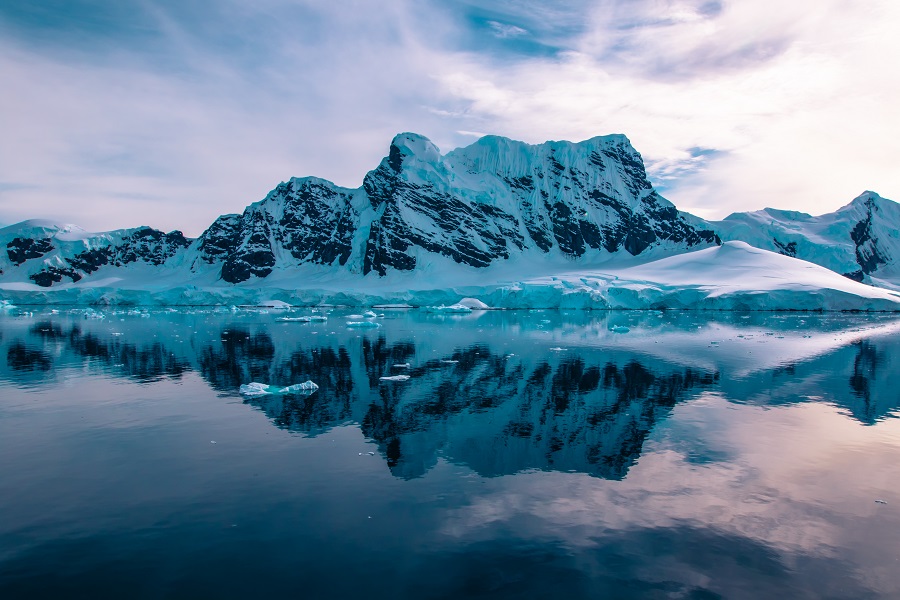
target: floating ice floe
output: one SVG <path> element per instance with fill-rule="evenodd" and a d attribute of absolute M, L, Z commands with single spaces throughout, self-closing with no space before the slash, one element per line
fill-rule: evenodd
<path fill-rule="evenodd" d="M 616 333 L 627 333 L 631 330 L 627 326 L 617 325 L 615 326 L 610 326 L 609 331 Z"/>
<path fill-rule="evenodd" d="M 369 310 L 364 312 L 363 315 L 364 318 L 376 318 L 378 315 L 373 311 Z"/>
<path fill-rule="evenodd" d="M 410 379 L 410 375 L 395 375 L 391 376 L 384 376 L 380 377 L 380 380 L 385 381 L 396 381 L 401 382 L 406 381 Z"/>
<path fill-rule="evenodd" d="M 352 328 L 377 328 L 382 326 L 378 323 L 370 321 L 347 321 L 347 327 Z"/>
<path fill-rule="evenodd" d="M 318 385 L 309 380 L 302 383 L 291 385 L 286 387 L 269 385 L 257 382 L 241 385 L 239 389 L 240 394 L 250 397 L 277 394 L 304 393 L 305 392 L 311 393 L 318 389 Z"/>
<path fill-rule="evenodd" d="M 302 316 L 298 317 L 279 317 L 274 320 L 282 322 L 309 322 L 313 319 L 308 316 Z"/>
<path fill-rule="evenodd" d="M 410 363 L 399 363 L 393 365 L 393 368 L 408 368 L 410 367 Z"/>
<path fill-rule="evenodd" d="M 429 312 L 432 312 L 440 314 L 464 314 L 473 312 L 471 308 L 462 304 L 453 304 L 455 305 L 444 306 L 444 305 L 432 307 L 429 308 Z"/>
<path fill-rule="evenodd" d="M 308 317 L 310 321 L 318 321 L 322 322 L 327 321 L 328 317 L 325 315 L 317 315 L 315 314 Z"/>

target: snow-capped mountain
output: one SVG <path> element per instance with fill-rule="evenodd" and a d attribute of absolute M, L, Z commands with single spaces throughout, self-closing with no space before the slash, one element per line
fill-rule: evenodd
<path fill-rule="evenodd" d="M 6 275 L 5 279 L 29 280 L 40 287 L 49 287 L 62 282 L 77 283 L 100 271 L 105 274 L 111 271 L 161 270 L 169 266 L 172 258 L 181 254 L 192 244 L 179 230 L 167 233 L 148 227 L 123 229 L 100 233 L 89 233 L 74 225 L 61 225 L 43 220 L 30 220 L 0 229 L 0 241 L 6 249 L 6 256 L 0 256 L 0 275 Z"/>
<path fill-rule="evenodd" d="M 274 272 L 314 265 L 361 275 L 414 271 L 437 260 L 480 269 L 514 257 L 545 255 L 563 260 L 585 258 L 598 262 L 620 254 L 645 257 L 660 256 L 719 243 L 719 239 L 698 219 L 682 213 L 652 189 L 640 156 L 623 135 L 600 136 L 580 143 L 554 142 L 532 145 L 492 136 L 444 156 L 423 136 L 407 133 L 396 136 L 380 166 L 367 174 L 360 189 L 347 189 L 313 177 L 290 179 L 241 213 L 221 216 L 192 244 L 178 232 L 167 234 L 146 228 L 72 237 L 67 229 L 29 222 L 1 231 L 10 263 L 4 271 L 25 266 L 27 279 L 42 287 L 105 277 L 115 268 L 134 262 L 185 266 L 184 279 L 198 278 L 231 284 L 264 279 Z M 189 245 L 184 261 L 176 260 Z"/>
<path fill-rule="evenodd" d="M 815 216 L 800 212 L 767 208 L 756 212 L 734 213 L 722 221 L 709 224 L 723 240 L 742 240 L 753 246 L 816 263 L 852 279 L 885 287 L 900 288 L 900 266 L 897 261 L 900 256 L 900 205 L 868 190 L 836 212 Z"/>
<path fill-rule="evenodd" d="M 346 189 L 317 178 L 293 179 L 276 187 L 264 200 L 248 207 L 242 215 L 223 215 L 199 238 L 193 272 L 220 268 L 222 281 L 236 283 L 269 276 L 273 271 L 303 264 L 327 265 L 363 275 L 415 270 L 440 258 L 480 269 L 516 256 L 545 254 L 559 257 L 603 259 L 623 251 L 631 256 L 670 253 L 716 244 L 720 240 L 697 219 L 682 213 L 652 189 L 639 155 L 623 135 L 593 138 L 580 143 L 550 142 L 536 146 L 492 136 L 444 156 L 423 136 L 407 133 L 396 136 L 380 166 L 366 175 L 362 188 Z"/>
<path fill-rule="evenodd" d="M 357 304 L 455 302 L 463 288 L 491 297 L 497 306 L 670 307 L 722 308 L 754 305 L 753 298 L 768 298 L 765 308 L 793 308 L 804 294 L 813 300 L 800 302 L 805 308 L 893 309 L 900 299 L 823 271 L 810 272 L 806 259 L 858 281 L 900 288 L 895 262 L 900 207 L 869 192 L 834 214 L 818 217 L 769 209 L 710 223 L 682 212 L 652 189 L 639 154 L 624 135 L 609 135 L 578 142 L 547 142 L 536 146 L 492 135 L 444 155 L 426 138 L 408 132 L 395 137 L 386 156 L 355 190 L 313 177 L 289 179 L 239 214 L 222 215 L 197 240 L 145 227 L 92 234 L 73 226 L 31 220 L 0 230 L 0 291 L 11 300 L 34 302 L 48 301 L 95 302 L 245 303 L 271 296 L 298 303 L 325 302 Z M 662 269 L 632 270 L 636 267 L 688 253 L 695 256 L 666 264 L 693 271 L 685 278 Z M 739 240 L 785 255 L 781 261 L 742 245 L 720 249 L 723 240 Z M 769 278 L 756 277 L 776 264 L 781 277 L 775 289 Z M 734 269 L 752 275 L 733 280 Z"/>

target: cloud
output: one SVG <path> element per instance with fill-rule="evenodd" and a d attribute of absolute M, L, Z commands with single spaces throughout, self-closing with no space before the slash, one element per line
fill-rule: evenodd
<path fill-rule="evenodd" d="M 488 21 L 487 23 L 492 30 L 495 36 L 499 38 L 505 38 L 516 37 L 528 34 L 528 30 L 516 26 L 502 23 L 495 21 Z"/>
<path fill-rule="evenodd" d="M 582 139 L 613 132 L 627 133 L 675 204 L 713 217 L 769 205 L 818 212 L 837 208 L 865 188 L 900 197 L 898 117 L 894 108 L 900 78 L 884 61 L 900 52 L 892 24 L 900 21 L 900 7 L 886 0 L 852 4 L 839 0 L 797 3 L 671 0 L 522 2 L 400 1 L 384 6 L 349 0 L 326 5 L 311 1 L 148 3 L 136 1 L 17 3 L 0 5 L 0 71 L 5 88 L 0 104 L 0 222 L 33 217 L 57 218 L 97 229 L 145 224 L 197 234 L 220 213 L 238 211 L 290 176 L 318 175 L 355 188 L 383 156 L 395 132 L 420 131 L 445 150 L 470 142 L 470 132 L 486 132 L 536 142 L 552 139 Z"/>
<path fill-rule="evenodd" d="M 891 165 L 900 152 L 900 121 L 892 105 L 900 87 L 900 76 L 884 69 L 880 58 L 900 54 L 900 42 L 890 34 L 891 24 L 900 21 L 900 8 L 890 2 L 868 3 L 864 8 L 835 0 L 823 3 L 796 3 L 785 6 L 775 2 L 706 4 L 686 2 L 601 2 L 588 16 L 589 26 L 555 58 L 530 58 L 512 66 L 473 61 L 467 69 L 445 74 L 441 81 L 453 94 L 469 102 L 468 112 L 494 125 L 496 132 L 534 142 L 552 138 L 582 139 L 598 133 L 625 132 L 650 164 L 652 177 L 665 180 L 668 195 L 678 205 L 710 217 L 771 205 L 815 212 L 834 210 L 865 189 L 875 189 L 890 197 L 900 191 L 900 172 Z M 691 148 L 706 148 L 716 152 L 699 157 L 691 154 Z"/>

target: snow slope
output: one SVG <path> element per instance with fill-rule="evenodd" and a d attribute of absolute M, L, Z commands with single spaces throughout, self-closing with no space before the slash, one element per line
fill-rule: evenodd
<path fill-rule="evenodd" d="M 725 240 L 742 240 L 753 246 L 814 262 L 855 280 L 900 290 L 900 264 L 896 263 L 900 255 L 900 205 L 868 190 L 836 212 L 817 216 L 799 212 L 767 208 L 761 211 L 733 214 L 722 221 L 708 223 Z"/>

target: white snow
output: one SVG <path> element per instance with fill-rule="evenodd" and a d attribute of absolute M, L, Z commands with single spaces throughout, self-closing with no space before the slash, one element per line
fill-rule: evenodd
<path fill-rule="evenodd" d="M 261 308 L 265 308 L 283 310 L 287 310 L 292 308 L 291 305 L 286 302 L 279 300 L 265 300 L 256 305 Z"/>
<path fill-rule="evenodd" d="M 477 298 L 463 298 L 455 305 L 462 306 L 468 308 L 472 310 L 489 310 L 491 307 Z"/>

